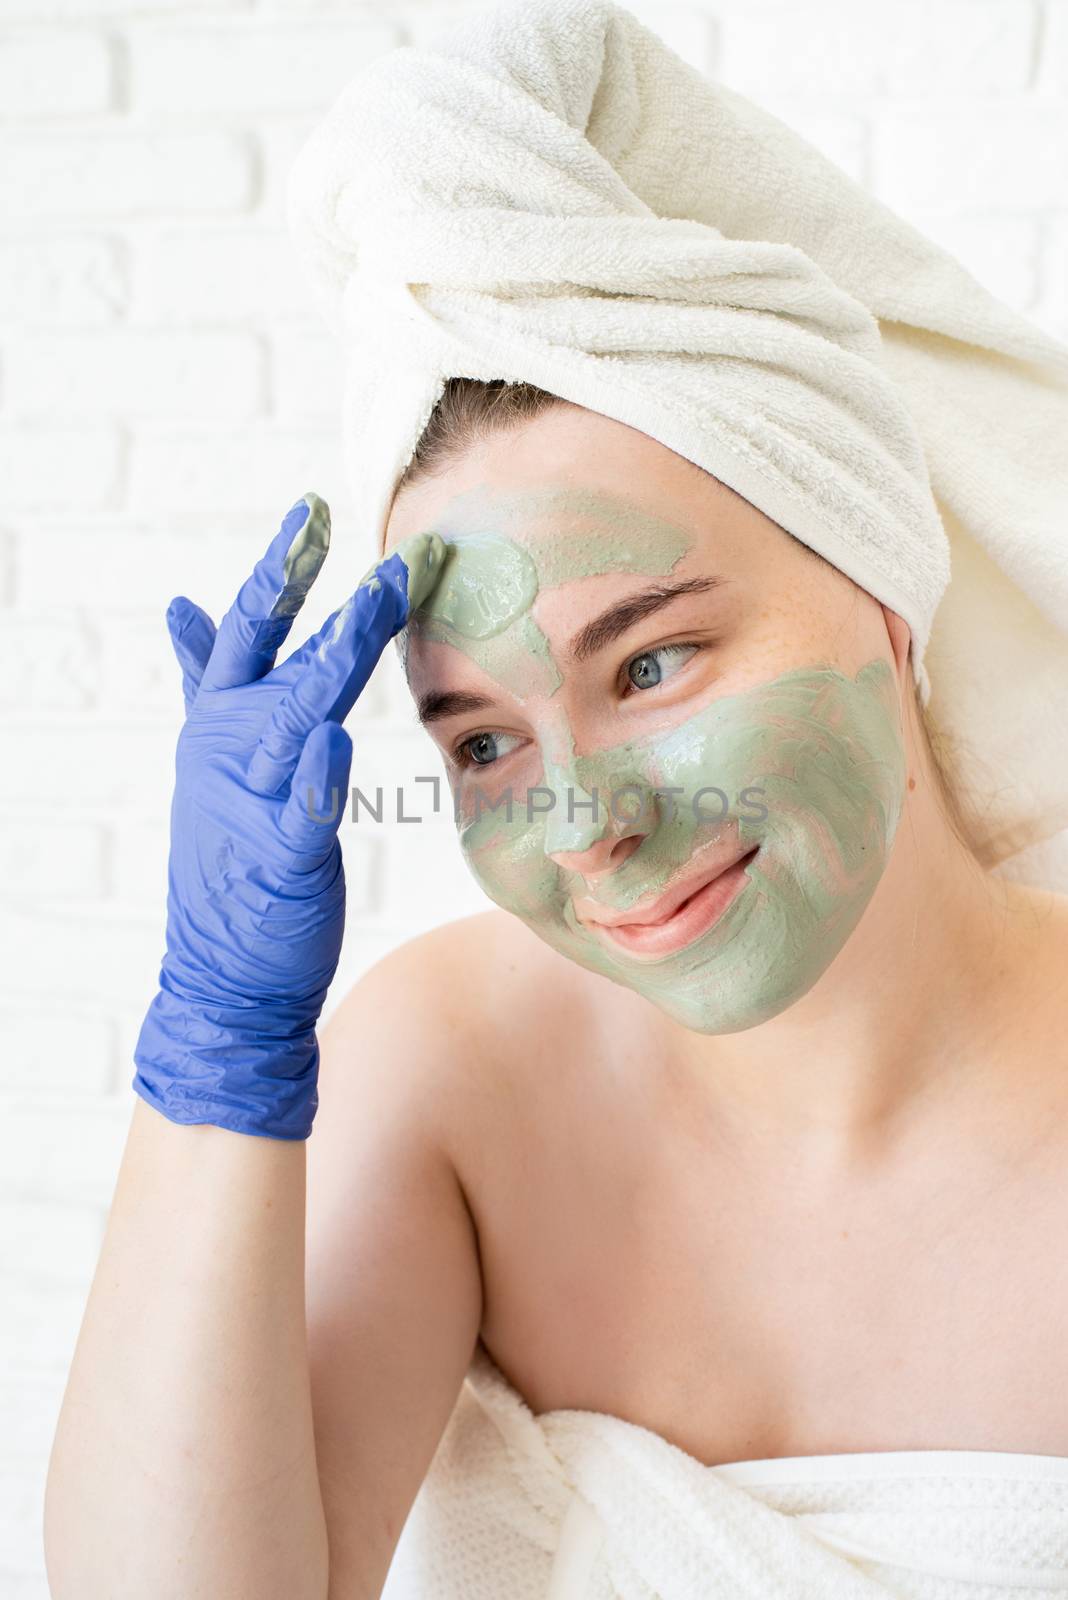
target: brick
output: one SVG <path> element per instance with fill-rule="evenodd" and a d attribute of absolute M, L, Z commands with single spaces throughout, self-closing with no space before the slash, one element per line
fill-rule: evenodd
<path fill-rule="evenodd" d="M 88 1094 L 103 1093 L 112 1087 L 115 1052 L 114 1028 L 107 1018 L 89 1011 L 79 1011 L 63 991 L 71 987 L 67 974 L 56 974 L 51 1010 L 44 1012 L 40 1004 L 28 1006 L 24 997 L 0 1000 L 0 1046 L 3 1052 L 0 1081 L 5 1091 L 62 1094 L 73 1090 Z"/>
<path fill-rule="evenodd" d="M 84 1311 L 86 1295 L 82 1288 L 47 1287 L 10 1280 L 0 1286 L 5 1312 L 0 1321 L 0 1370 L 7 1372 L 66 1372 L 69 1368 Z"/>
<path fill-rule="evenodd" d="M 153 583 L 152 603 L 146 613 L 93 609 L 92 628 L 100 655 L 97 689 L 100 702 L 113 715 L 125 710 L 141 715 L 154 717 L 177 731 L 183 708 L 182 674 L 165 625 L 165 611 L 172 595 L 163 596 L 155 579 Z M 187 560 L 182 569 L 182 584 L 190 576 L 190 564 Z M 146 560 L 151 556 L 154 541 L 147 540 Z"/>
<path fill-rule="evenodd" d="M 722 29 L 716 75 L 733 88 L 766 104 L 768 97 L 783 93 L 848 97 L 883 95 L 1003 94 L 1028 87 L 1035 40 L 1034 13 L 1014 0 L 941 0 L 937 6 L 922 0 L 905 0 L 892 8 L 869 9 L 844 3 L 825 3 L 813 8 L 786 7 L 763 0 L 727 0 L 715 8 Z"/>
<path fill-rule="evenodd" d="M 91 21 L 110 16 L 126 17 L 133 11 L 142 14 L 186 13 L 196 11 L 242 13 L 251 9 L 255 0 L 47 0 L 50 19 L 85 19 Z M 0 0 L 0 18 L 37 18 L 41 10 L 41 0 Z"/>
<path fill-rule="evenodd" d="M 0 1202 L 0 1273 L 36 1282 L 64 1283 L 87 1288 L 95 1270 L 102 1240 L 104 1214 L 102 1208 L 47 1202 L 5 1199 Z M 5 1417 L 11 1418 L 11 1412 L 3 1408 Z"/>
<path fill-rule="evenodd" d="M 108 39 L 92 30 L 68 31 L 42 27 L 38 28 L 4 29 L 0 34 L 0 101 L 5 117 L 29 119 L 108 111 L 114 96 L 115 70 Z"/>
<path fill-rule="evenodd" d="M 12 606 L 14 598 L 15 574 L 15 537 L 9 530 L 0 530 L 0 607 L 7 608 Z"/>
<path fill-rule="evenodd" d="M 335 425 L 341 414 L 343 398 L 344 362 L 342 349 L 334 335 L 316 330 L 297 329 L 277 332 L 273 341 L 272 410 L 284 421 L 315 421 Z"/>
<path fill-rule="evenodd" d="M 135 415 L 140 420 L 150 418 L 244 421 L 263 411 L 265 375 L 264 352 L 257 337 L 240 331 L 172 332 L 143 330 L 38 334 L 10 342 L 6 354 L 5 393 L 9 409 L 20 419 L 54 420 L 77 416 Z"/>
<path fill-rule="evenodd" d="M 155 232 L 147 239 L 137 239 L 131 316 L 139 320 L 202 320 L 244 323 L 254 318 L 276 325 L 282 319 L 292 317 L 314 318 L 316 308 L 310 303 L 309 290 L 293 254 L 289 235 L 280 229 L 241 227 L 203 232 L 170 230 Z"/>
<path fill-rule="evenodd" d="M 103 830 L 97 825 L 83 821 L 60 822 L 21 817 L 7 820 L 0 838 L 0 873 L 6 894 L 25 896 L 35 903 L 48 899 L 77 900 L 105 893 L 104 874 Z"/>
<path fill-rule="evenodd" d="M 1000 208 L 1016 212 L 1064 206 L 1064 172 L 1068 166 L 1068 122 L 1060 108 L 1018 103 L 1008 107 L 962 99 L 954 110 L 941 106 L 933 112 L 888 108 L 875 117 L 873 133 L 873 190 L 889 205 L 909 217 L 924 210 L 981 211 Z"/>
<path fill-rule="evenodd" d="M 8 619 L 0 633 L 0 712 L 30 712 L 34 710 L 77 710 L 88 706 L 96 696 L 97 664 L 92 639 L 79 619 L 23 612 Z"/>
<path fill-rule="evenodd" d="M 169 824 L 167 819 L 145 820 L 134 818 L 116 819 L 113 829 L 114 875 L 114 893 L 121 904 L 146 904 L 156 908 L 165 905 L 167 892 L 167 871 L 169 847 Z"/>
<path fill-rule="evenodd" d="M 698 5 L 663 4 L 661 0 L 628 0 L 627 10 L 668 45 L 674 52 L 699 70 L 707 71 L 709 66 L 710 42 L 715 22 Z M 455 23 L 479 15 L 485 8 L 475 0 L 469 4 L 445 4 L 439 0 L 434 4 L 413 8 L 404 15 L 404 42 L 422 46 Z M 276 10 L 284 0 L 273 0 Z M 269 9 L 272 0 L 266 0 Z"/>
<path fill-rule="evenodd" d="M 351 804 L 341 827 L 345 834 L 371 832 L 373 836 L 395 824 L 406 832 L 415 832 L 419 824 L 396 823 L 398 786 L 403 790 L 403 809 L 407 815 L 432 813 L 433 790 L 430 784 L 416 782 L 416 777 L 441 775 L 441 759 L 426 733 L 416 726 L 382 725 L 364 716 L 359 701 L 346 725 L 353 740 L 353 756 L 350 786 L 357 787 L 382 813 L 382 823 L 375 821 L 367 806 L 360 804 L 358 821 L 353 821 Z M 443 792 L 443 814 L 451 820 L 451 803 Z M 376 790 L 382 790 L 380 807 L 376 799 Z"/>
<path fill-rule="evenodd" d="M 114 1091 L 117 1095 L 125 1093 L 134 1072 L 134 1054 L 146 1010 L 151 997 L 149 996 L 136 1006 L 113 1008 L 113 1020 L 118 1033 L 117 1065 L 114 1077 Z"/>
<path fill-rule="evenodd" d="M 47 1111 L 11 1100 L 5 1108 L 0 1137 L 3 1147 L 3 1163 L 7 1183 L 36 1198 L 60 1198 L 100 1206 L 110 1206 L 135 1099 L 132 1090 L 111 1103 L 101 1104 L 72 1100 Z"/>
<path fill-rule="evenodd" d="M 7 956 L 5 963 L 5 980 L 40 1003 L 51 1002 L 57 988 L 101 1006 L 147 1004 L 158 987 L 159 968 L 164 946 L 165 907 L 160 903 L 156 915 L 135 918 L 99 905 L 90 917 L 79 908 L 52 912 L 42 908 L 7 904 L 0 914 Z"/>
<path fill-rule="evenodd" d="M 19 539 L 18 557 L 21 605 L 28 608 L 84 606 L 88 596 L 121 603 L 125 614 L 120 623 L 125 630 L 141 627 L 139 642 L 128 631 L 125 636 L 134 652 L 132 668 L 142 668 L 152 654 L 158 668 L 180 687 L 180 674 L 165 625 L 165 611 L 173 597 L 183 593 L 205 608 L 216 623 L 267 546 L 294 498 L 275 500 L 275 519 L 265 521 L 261 545 L 248 538 L 138 534 L 103 525 L 91 535 L 61 531 Z M 111 694 L 119 692 L 116 676 L 121 667 L 107 651 L 121 652 L 124 636 L 121 631 L 101 646 L 107 662 L 103 670 Z M 111 612 L 102 611 L 93 627 L 98 638 L 107 634 L 111 626 Z M 132 685 L 121 703 L 131 707 L 137 691 Z M 176 714 L 182 701 L 169 695 L 170 706 Z"/>
<path fill-rule="evenodd" d="M 1063 0 L 1049 0 L 1043 8 L 1043 24 L 1042 47 L 1039 60 L 1036 85 L 1037 89 L 1055 100 L 1068 92 L 1068 4 Z"/>
<path fill-rule="evenodd" d="M 286 195 L 291 166 L 297 153 L 320 120 L 326 106 L 320 103 L 313 112 L 263 121 L 259 128 L 263 178 L 263 191 L 257 214 L 259 223 L 283 231 L 286 227 Z M 310 311 L 317 313 L 319 309 L 309 300 Z"/>
<path fill-rule="evenodd" d="M 259 531 L 210 539 L 201 531 L 187 536 L 114 531 L 106 527 L 73 535 L 64 530 L 25 536 L 19 541 L 20 594 L 24 608 L 84 607 L 87 597 L 102 594 L 101 562 L 107 561 L 107 601 L 120 600 L 127 609 L 119 612 L 96 606 L 87 625 L 100 657 L 95 687 L 100 703 L 110 714 L 124 709 L 155 718 L 177 732 L 182 712 L 181 675 L 166 628 L 165 612 L 172 598 L 182 593 L 203 607 L 217 625 L 268 544 L 291 501 L 283 501 L 283 512 L 262 519 Z M 279 655 L 284 660 L 341 605 L 365 569 L 359 563 L 366 551 L 349 552 L 344 521 L 335 523 L 333 548 Z M 374 677 L 359 702 L 363 711 L 378 704 Z"/>
<path fill-rule="evenodd" d="M 358 837 L 342 823 L 339 828 L 339 838 L 342 845 L 346 882 L 346 918 L 364 917 L 380 911 L 383 885 L 383 847 L 381 841 L 370 836 Z M 347 805 L 347 797 L 342 797 L 342 803 Z"/>
<path fill-rule="evenodd" d="M 166 627 L 166 609 L 175 595 L 185 595 L 202 607 L 217 626 L 282 521 L 276 507 L 273 517 L 263 517 L 259 531 L 223 538 L 100 531 L 91 536 L 65 533 L 23 536 L 19 550 L 22 606 L 61 609 L 84 606 L 87 596 L 102 594 L 101 552 L 107 552 L 107 589 L 102 598 L 128 606 L 125 612 L 94 606 L 89 627 L 100 651 L 95 693 L 110 718 L 125 710 L 145 726 L 154 723 L 176 739 L 182 716 L 181 674 Z M 336 545 L 280 650 L 281 662 L 318 629 L 349 594 L 362 572 L 344 546 L 345 525 L 338 525 Z M 360 708 L 374 707 L 376 692 L 370 685 Z"/>
<path fill-rule="evenodd" d="M 216 431 L 209 435 L 177 432 L 134 439 L 132 445 L 128 502 L 134 516 L 166 506 L 174 514 L 255 515 L 266 529 L 277 526 L 297 497 L 311 487 L 334 508 L 344 499 L 339 425 L 334 429 L 264 427 L 255 429 Z"/>
<path fill-rule="evenodd" d="M 83 423 L 76 427 L 0 427 L 0 479 L 4 484 L 4 501 L 7 514 L 23 511 L 36 515 L 53 510 L 83 511 L 113 504 L 119 492 L 123 453 L 118 430 Z"/>
<path fill-rule="evenodd" d="M 305 108 L 324 109 L 363 65 L 400 42 L 397 28 L 367 12 L 362 19 L 301 19 L 291 24 L 260 21 L 257 25 L 223 20 L 212 24 L 142 26 L 130 31 L 132 105 L 138 112 L 153 114 L 179 112 L 185 116 L 215 111 L 238 115 L 258 110 L 287 111 Z"/>
<path fill-rule="evenodd" d="M 129 296 L 129 275 L 126 244 L 116 237 L 66 234 L 56 239 L 44 236 L 0 241 L 0 320 L 19 329 L 34 323 L 65 324 L 110 324 L 125 311 Z"/>
<path fill-rule="evenodd" d="M 219 132 L 167 132 L 152 127 L 126 133 L 81 133 L 77 139 L 57 133 L 9 136 L 0 202 L 8 222 L 36 222 L 49 218 L 164 216 L 241 210 L 253 205 L 258 188 L 254 145 L 242 135 Z"/>
<path fill-rule="evenodd" d="M 40 1565 L 31 1573 L 15 1573 L 8 1568 L 0 1567 L 0 1592 L 6 1600 L 52 1600 L 52 1593 L 49 1587 L 41 1554 Z"/>
<path fill-rule="evenodd" d="M 113 722 L 85 718 L 75 724 L 53 720 L 18 723 L 19 761 L 5 763 L 0 772 L 0 800 L 18 807 L 33 808 L 46 817 L 48 807 L 144 809 L 167 815 L 174 776 L 174 750 L 178 727 L 163 728 L 128 718 Z M 9 722 L 2 735 L 9 742 L 12 726 Z"/>
<path fill-rule="evenodd" d="M 0 1378 L 0 1412 L 5 1418 L 4 1455 L 13 1464 L 25 1464 L 32 1471 L 48 1461 L 65 1388 L 64 1376 L 58 1373 L 41 1373 L 16 1379 L 8 1377 Z M 0 1585 L 0 1594 L 7 1595 L 8 1591 Z"/>
<path fill-rule="evenodd" d="M 415 933 L 477 911 L 488 909 L 492 903 L 474 879 L 460 851 L 452 823 L 444 825 L 427 823 L 388 830 L 384 904 Z"/>
<path fill-rule="evenodd" d="M 42 1559 L 42 1524 L 47 1457 L 45 1461 L 23 1462 L 0 1468 L 0 1547 L 4 1552 L 4 1558 L 13 1568 L 33 1571 Z"/>
<path fill-rule="evenodd" d="M 404 8 L 403 25 L 405 43 L 421 46 L 431 41 L 440 33 L 467 19 L 478 16 L 485 8 L 477 0 L 437 0 L 434 5 L 420 4 Z M 284 4 L 287 0 L 276 0 L 276 4 Z M 289 5 L 295 0 L 288 0 Z"/>

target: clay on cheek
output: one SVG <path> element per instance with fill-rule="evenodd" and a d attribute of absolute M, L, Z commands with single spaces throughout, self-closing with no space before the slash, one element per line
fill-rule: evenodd
<path fill-rule="evenodd" d="M 531 813 L 525 791 L 464 813 L 460 841 L 474 874 L 492 900 L 519 916 L 549 943 L 576 962 L 637 990 L 688 1027 L 705 1032 L 737 1031 L 773 1016 L 811 987 L 855 928 L 884 870 L 901 811 L 905 762 L 893 672 L 885 660 L 874 660 L 852 678 L 829 665 L 800 668 L 738 694 L 718 698 L 669 730 L 579 757 L 562 706 L 543 741 L 543 787 L 556 795 L 553 807 Z M 413 626 L 460 649 L 518 698 L 553 695 L 561 682 L 551 650 L 529 611 L 540 589 L 604 572 L 668 573 L 694 543 L 691 534 L 608 497 L 571 489 L 493 496 L 480 489 L 461 499 L 435 527 L 455 550 Z M 682 870 L 732 835 L 740 846 L 760 845 L 745 888 L 706 934 L 672 956 L 639 960 L 607 947 L 574 917 L 572 895 L 585 893 L 585 883 L 551 856 L 585 850 L 603 834 L 614 795 L 617 820 L 641 810 L 642 844 L 596 891 L 602 903 L 622 910 L 661 890 Z M 540 535 L 532 554 L 507 535 L 551 512 L 553 532 Z"/>
<path fill-rule="evenodd" d="M 662 890 L 677 873 L 730 836 L 740 848 L 760 847 L 743 890 L 705 935 L 671 956 L 641 961 L 605 945 L 574 917 L 572 895 L 586 892 L 581 879 L 558 868 L 546 855 L 551 818 L 529 821 L 520 806 L 509 825 L 500 818 L 475 820 L 462 839 L 473 871 L 492 899 L 521 917 L 550 944 L 580 964 L 634 988 L 688 1027 L 708 1033 L 738 1031 L 771 1017 L 805 993 L 833 960 L 862 915 L 886 866 L 901 811 L 906 770 L 894 676 L 886 660 L 874 660 L 851 678 L 829 665 L 798 669 L 739 694 L 721 697 L 670 730 L 574 760 L 574 772 L 582 791 L 610 803 L 612 794 L 630 783 L 640 793 L 661 790 L 642 825 L 643 843 L 596 891 L 601 903 L 621 909 Z"/>

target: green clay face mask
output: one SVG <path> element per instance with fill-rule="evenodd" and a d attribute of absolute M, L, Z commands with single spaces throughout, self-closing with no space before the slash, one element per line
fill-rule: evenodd
<path fill-rule="evenodd" d="M 435 519 L 434 530 L 445 540 L 450 553 L 432 594 L 412 618 L 410 633 L 450 643 L 521 700 L 530 694 L 553 695 L 563 684 L 547 640 L 530 613 L 537 593 L 583 577 L 626 572 L 665 575 L 692 546 L 692 536 L 684 529 L 639 512 L 625 502 L 585 490 L 550 490 L 506 494 L 473 490 L 451 502 L 446 516 Z M 544 518 L 553 529 L 539 537 L 536 555 L 507 535 Z"/>
<path fill-rule="evenodd" d="M 850 676 L 829 665 L 805 666 L 736 693 L 706 701 L 692 715 L 618 745 L 578 755 L 561 711 L 542 745 L 542 773 L 512 789 L 491 762 L 464 771 L 457 790 L 460 843 L 472 872 L 492 901 L 521 918 L 540 938 L 576 963 L 635 990 L 687 1028 L 710 1034 L 742 1031 L 776 1015 L 804 995 L 832 962 L 858 924 L 886 866 L 902 809 L 906 770 L 894 676 L 887 661 L 877 658 Z M 597 572 L 670 572 L 694 541 L 686 530 L 644 516 L 626 503 L 571 490 L 516 497 L 514 526 L 529 525 L 530 501 L 545 499 L 555 531 L 566 511 L 582 526 L 523 546 L 508 538 L 509 517 L 498 496 L 468 495 L 456 521 L 434 520 L 448 551 L 441 579 L 413 620 L 413 631 L 453 644 L 514 694 L 554 695 L 561 680 L 548 645 L 529 612 L 537 591 Z M 658 934 L 637 947 L 576 915 L 576 902 L 616 922 L 673 888 L 743 856 L 740 866 L 677 913 L 684 930 L 696 921 L 698 932 L 676 948 Z M 591 886 L 558 856 L 588 850 L 599 838 L 639 834 L 641 842 Z M 697 908 L 718 894 L 725 904 L 704 928 Z M 603 533 L 609 514 L 617 536 Z"/>

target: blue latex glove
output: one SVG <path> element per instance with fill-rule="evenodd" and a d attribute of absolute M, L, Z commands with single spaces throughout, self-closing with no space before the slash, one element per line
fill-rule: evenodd
<path fill-rule="evenodd" d="M 330 524 L 326 502 L 310 493 L 294 506 L 216 632 L 208 615 L 182 596 L 171 602 L 166 619 L 182 672 L 187 717 L 177 742 L 168 879 L 166 944 L 157 993 L 148 1009 L 135 1050 L 134 1090 L 170 1120 L 186 1124 L 210 1123 L 238 1132 L 284 1139 L 306 1139 L 317 1107 L 318 1046 L 315 1027 L 342 948 L 345 896 L 342 856 L 337 832 L 348 799 L 352 744 L 342 725 L 387 644 L 438 580 L 446 546 L 437 534 L 414 534 L 368 573 L 346 603 L 279 666 L 273 660 L 327 554 Z"/>

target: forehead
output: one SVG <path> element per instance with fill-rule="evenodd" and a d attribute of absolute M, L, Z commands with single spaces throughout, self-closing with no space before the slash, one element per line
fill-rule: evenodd
<path fill-rule="evenodd" d="M 615 538 L 619 552 L 663 533 L 670 524 L 696 533 L 725 500 L 746 503 L 691 463 L 636 429 L 568 403 L 556 407 L 531 421 L 477 440 L 451 458 L 447 468 L 404 489 L 396 498 L 388 520 L 384 545 L 387 552 L 408 535 L 433 527 L 444 536 L 489 533 L 540 547 L 539 560 L 549 559 L 552 541 Z"/>

